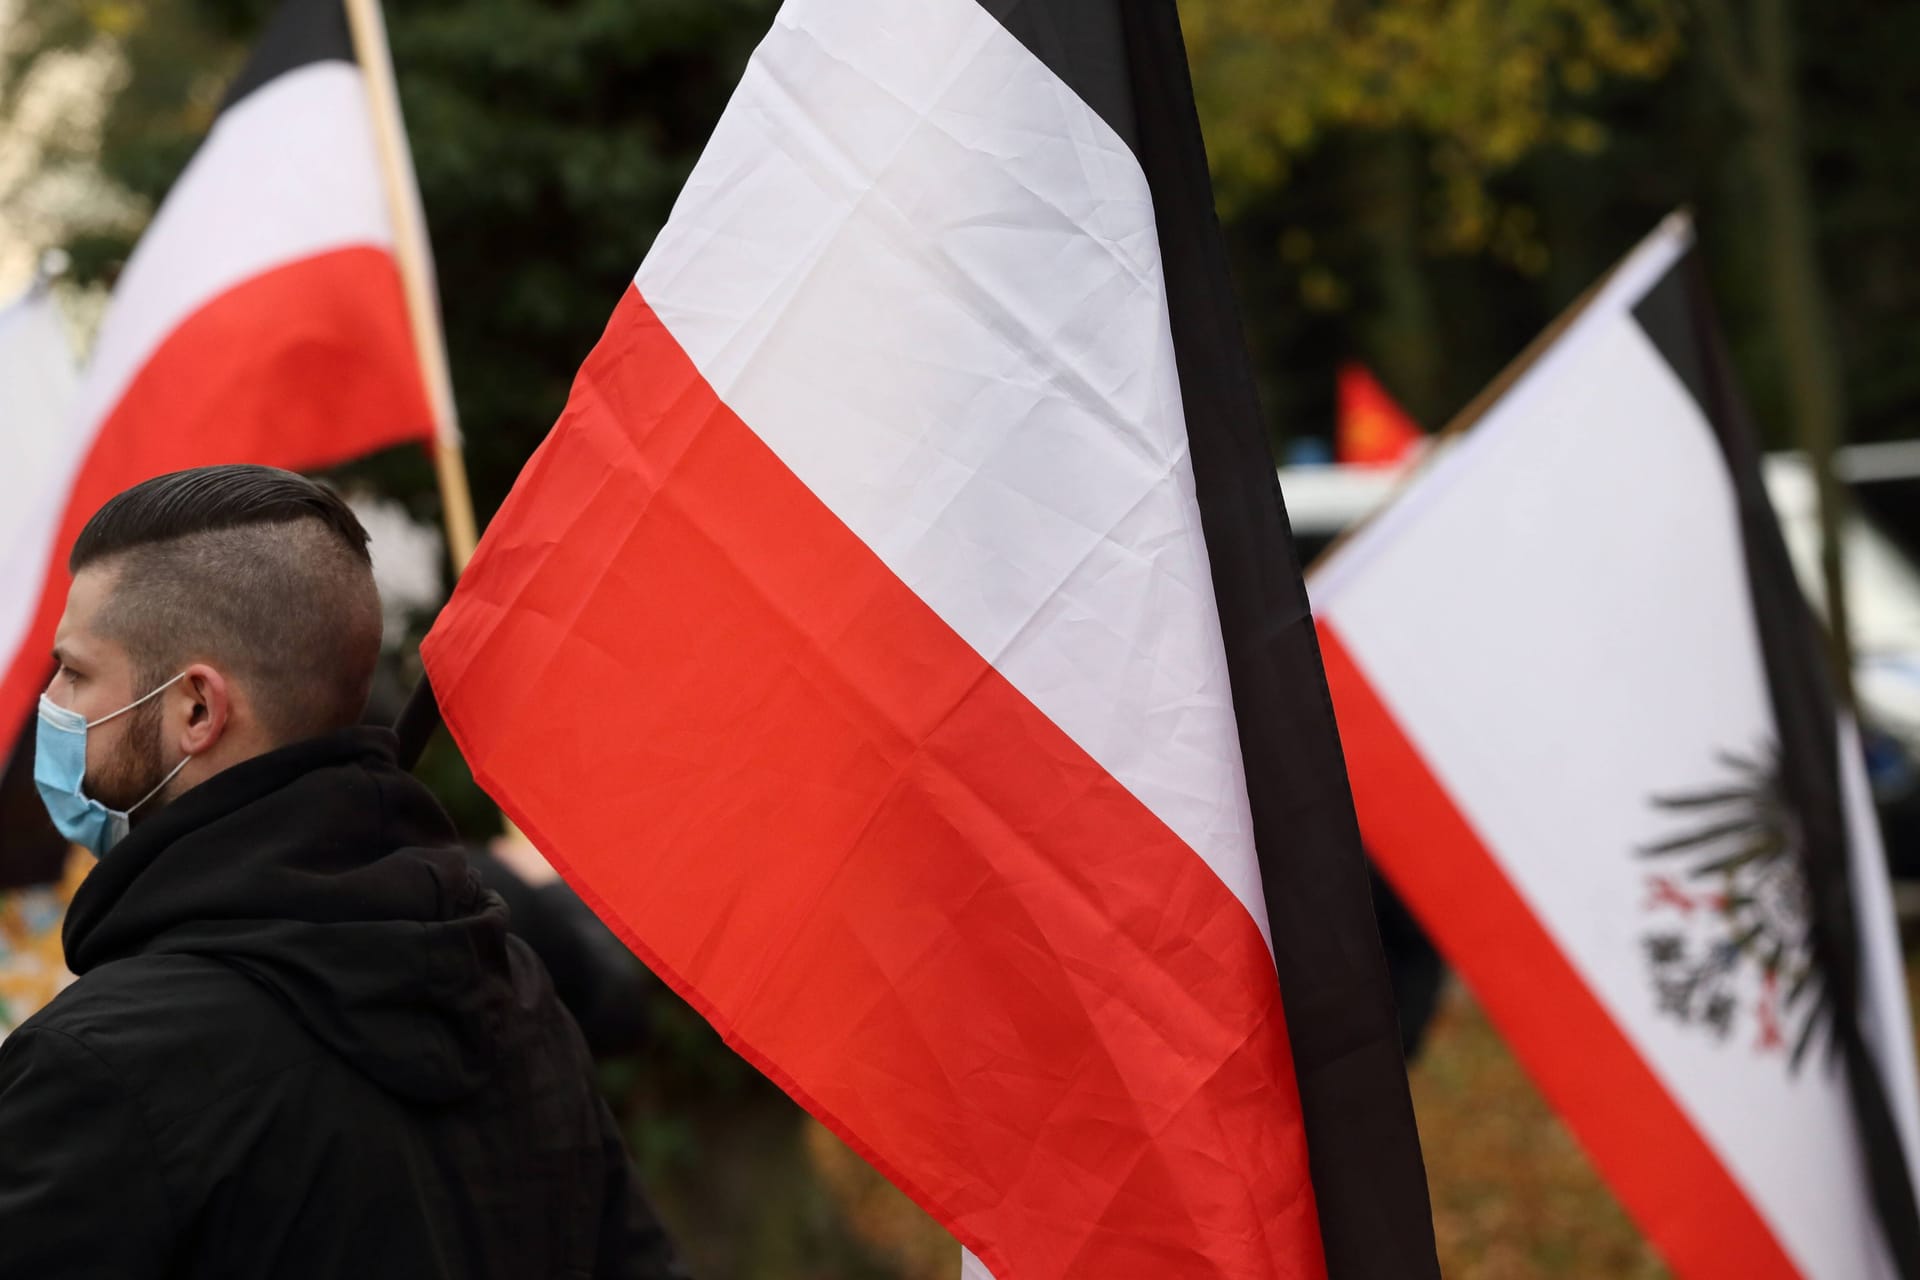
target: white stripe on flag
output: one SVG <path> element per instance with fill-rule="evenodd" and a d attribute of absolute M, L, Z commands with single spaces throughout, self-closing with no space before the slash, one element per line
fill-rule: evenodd
<path fill-rule="evenodd" d="M 89 438 L 157 347 L 187 318 L 227 290 L 277 267 L 335 249 L 357 246 L 391 247 L 392 239 L 360 72 L 345 61 L 326 61 L 300 67 L 248 94 L 222 115 L 168 196 L 126 267 L 102 326 L 81 394 L 78 427 Z"/>
<path fill-rule="evenodd" d="M 1267 931 L 1225 659 L 1191 475 L 1150 195 L 1139 164 L 1117 134 L 974 0 L 788 0 L 636 279 L 640 291 L 727 404 L 916 594 L 1200 855 Z"/>
<path fill-rule="evenodd" d="M 0 389 L 4 389 L 4 409 L 0 415 L 0 527 L 0 656 L 9 657 L 19 648 L 41 594 L 52 541 L 75 472 L 84 454 L 84 439 L 69 428 L 77 388 L 73 354 L 51 297 L 43 292 L 0 310 Z M 0 756 L 12 745 L 0 742 Z"/>

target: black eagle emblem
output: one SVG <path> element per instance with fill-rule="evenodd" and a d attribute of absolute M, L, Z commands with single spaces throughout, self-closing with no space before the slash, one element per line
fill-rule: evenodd
<path fill-rule="evenodd" d="M 1809 893 L 1801 855 L 1804 829 L 1782 786 L 1779 750 L 1769 743 L 1751 756 L 1725 751 L 1715 755 L 1721 778 L 1700 790 L 1655 796 L 1651 803 L 1671 820 L 1674 834 L 1638 851 L 1648 865 L 1646 910 L 1654 925 L 1641 938 L 1660 1010 L 1725 1041 L 1745 1040 L 1756 1054 L 1785 1054 L 1790 1072 L 1798 1072 L 1826 1019 L 1827 990 L 1813 958 Z"/>

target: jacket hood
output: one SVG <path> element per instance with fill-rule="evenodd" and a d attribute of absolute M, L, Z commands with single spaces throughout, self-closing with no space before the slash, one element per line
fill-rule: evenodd
<path fill-rule="evenodd" d="M 421 1102 L 449 1102 L 479 1089 L 492 1070 L 499 1031 L 512 997 L 504 905 L 470 872 L 447 817 L 424 787 L 395 764 L 393 735 L 384 729 L 358 728 L 284 747 L 225 770 L 148 817 L 106 855 L 80 886 L 65 921 L 64 940 L 69 966 L 76 975 L 140 954 L 194 954 L 225 964 L 266 988 L 318 1039 L 385 1090 Z"/>

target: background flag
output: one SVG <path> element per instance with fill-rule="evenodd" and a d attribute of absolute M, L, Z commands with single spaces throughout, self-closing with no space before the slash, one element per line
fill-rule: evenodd
<path fill-rule="evenodd" d="M 73 438 L 67 427 L 78 384 L 72 350 L 47 283 L 43 281 L 18 299 L 0 308 L 0 455 L 7 463 L 0 471 L 0 566 L 44 565 L 64 494 L 60 478 L 72 471 Z M 29 740 L 0 736 L 0 886 L 0 890 L 58 880 L 68 846 L 53 828 L 31 780 L 32 754 Z M 0 653 L 12 653 L 19 643 L 19 622 L 10 630 L 0 629 Z M 6 599 L 8 577 L 0 576 L 0 600 Z"/>
<path fill-rule="evenodd" d="M 200 464 L 245 461 L 302 469 L 323 467 L 407 439 L 432 439 L 433 426 L 393 256 L 394 236 L 377 164 L 373 125 L 340 0 L 286 0 L 229 92 L 210 132 L 161 207 L 123 272 L 101 326 L 74 410 L 46 447 L 47 467 L 29 477 L 10 465 L 0 476 L 0 512 L 31 510 L 32 537 L 0 546 L 0 738 L 10 742 L 51 673 L 50 642 L 66 592 L 66 554 L 84 521 L 112 494 L 153 475 Z"/>
<path fill-rule="evenodd" d="M 1755 442 L 1736 403 L 1693 259 L 1691 225 L 1675 216 L 1628 258 L 1458 442 L 1313 576 L 1314 598 L 1366 843 L 1679 1276 L 1869 1278 L 1916 1275 L 1914 1200 L 1908 1175 L 1920 1110 L 1889 889 L 1856 739 L 1828 690 L 1820 644 L 1762 487 Z"/>
<path fill-rule="evenodd" d="M 1342 364 L 1337 375 L 1337 418 L 1335 438 L 1335 462 L 1353 465 L 1387 466 L 1401 464 L 1413 456 L 1424 442 L 1424 434 L 1366 367 L 1354 361 Z"/>
<path fill-rule="evenodd" d="M 1003 1280 L 1133 1276 L 1437 1276 L 1423 1172 L 1325 684 L 1231 305 L 1173 3 L 789 0 L 757 52 L 671 216 L 424 648 L 434 690 L 478 779 L 622 936 L 752 1060 L 929 1210 Z"/>

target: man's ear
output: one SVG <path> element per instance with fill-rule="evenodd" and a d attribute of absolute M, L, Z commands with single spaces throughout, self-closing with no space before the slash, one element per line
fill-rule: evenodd
<path fill-rule="evenodd" d="M 227 731 L 232 713 L 232 689 L 225 676 L 216 669 L 204 663 L 196 663 L 187 667 L 176 688 L 185 703 L 183 716 L 178 721 L 178 746 L 185 755 L 198 756 L 213 748 Z"/>

